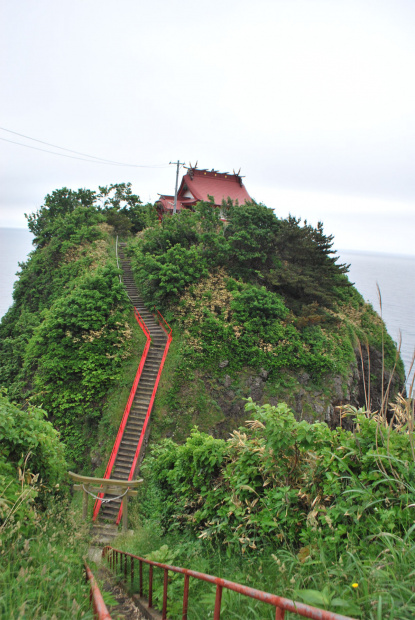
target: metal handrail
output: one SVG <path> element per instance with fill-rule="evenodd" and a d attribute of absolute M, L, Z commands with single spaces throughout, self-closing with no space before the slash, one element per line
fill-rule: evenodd
<path fill-rule="evenodd" d="M 115 249 L 116 253 L 116 257 L 117 267 L 120 272 L 121 270 L 121 269 L 119 265 L 118 244 L 118 234 L 116 237 L 116 247 Z M 120 273 L 119 275 L 119 279 L 120 283 L 124 286 L 124 284 Z M 130 297 L 127 290 L 125 289 L 124 289 L 128 297 L 132 304 L 133 304 L 133 302 Z"/>
<path fill-rule="evenodd" d="M 116 459 L 133 402 L 142 373 L 151 343 L 151 335 L 144 321 L 136 308 L 134 308 L 135 317 L 146 337 L 146 342 L 137 371 L 124 412 L 115 441 L 107 466 L 105 473 L 103 477 L 107 479 L 111 477 L 111 473 Z M 104 493 L 100 493 L 94 505 L 93 516 L 93 521 L 95 521 L 98 515 L 101 506 Z M 122 513 L 122 509 L 116 522 L 119 523 Z"/>
<path fill-rule="evenodd" d="M 116 237 L 116 255 L 117 267 L 120 271 L 118 256 L 118 234 Z M 120 283 L 121 281 L 121 276 L 119 275 Z"/>
<path fill-rule="evenodd" d="M 154 385 L 151 397 L 141 432 L 139 440 L 132 464 L 129 475 L 128 480 L 133 480 L 136 473 L 137 464 L 139 463 L 140 455 L 144 442 L 148 426 L 153 405 L 162 371 L 172 338 L 172 329 L 168 326 L 170 330 L 160 364 L 157 376 Z M 116 521 L 117 526 L 120 523 L 122 515 L 122 504 L 121 504 Z M 158 314 L 166 325 L 168 325 L 161 313 L 157 310 Z"/>
<path fill-rule="evenodd" d="M 184 574 L 184 586 L 182 620 L 187 620 L 189 585 L 190 577 L 216 585 L 216 593 L 213 620 L 220 620 L 222 592 L 223 588 L 233 591 L 248 597 L 274 606 L 276 610 L 275 620 L 284 620 L 285 611 L 316 620 L 353 620 L 353 618 L 317 608 L 263 591 L 236 583 L 222 578 L 180 567 L 173 566 L 149 560 L 108 546 L 103 548 L 102 555 L 106 559 L 113 570 L 122 569 L 126 580 L 128 571 L 127 558 L 130 558 L 130 578 L 132 590 L 134 579 L 134 560 L 139 561 L 139 596 L 143 597 L 143 578 L 142 563 L 149 564 L 149 584 L 148 607 L 152 609 L 153 566 L 162 569 L 164 573 L 162 620 L 167 620 L 167 603 L 168 571 Z"/>
<path fill-rule="evenodd" d="M 90 587 L 90 599 L 93 609 L 94 618 L 98 620 L 111 620 L 111 617 L 106 606 L 99 588 L 94 576 L 86 562 L 84 562 L 86 573 L 87 580 L 89 581 Z"/>
<path fill-rule="evenodd" d="M 155 304 L 153 307 L 158 316 L 160 325 L 167 335 L 172 334 L 172 329 L 163 316 L 160 312 L 156 307 Z M 163 326 L 167 326 L 168 330 Z"/>

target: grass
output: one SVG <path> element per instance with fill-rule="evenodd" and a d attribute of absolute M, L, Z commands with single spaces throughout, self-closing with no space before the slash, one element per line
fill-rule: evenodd
<path fill-rule="evenodd" d="M 45 512 L 37 513 L 29 532 L 22 532 L 23 524 L 18 521 L 8 521 L 7 529 L 2 531 L 2 543 L 0 547 L 0 617 L 10 620 L 22 620 L 26 618 L 43 620 L 50 619 L 58 620 L 70 618 L 88 620 L 94 618 L 89 603 L 89 588 L 85 581 L 82 558 L 87 552 L 86 528 L 80 525 L 77 517 L 67 501 L 60 501 Z"/>
<path fill-rule="evenodd" d="M 373 556 L 369 551 L 362 555 L 351 549 L 338 557 L 327 552 L 318 537 L 312 547 L 298 550 L 288 547 L 278 549 L 270 545 L 264 548 L 261 553 L 247 554 L 226 551 L 226 547 L 218 543 L 185 540 L 176 536 L 162 534 L 157 523 L 153 521 L 141 524 L 132 536 L 121 535 L 113 543 L 114 547 L 158 561 L 184 567 L 214 575 L 315 606 L 353 617 L 371 620 L 409 620 L 415 616 L 415 545 L 413 539 L 413 527 L 403 539 L 385 534 L 382 549 Z M 231 592 L 225 592 L 221 617 L 248 620 L 274 618 L 275 614 L 271 607 Z M 209 617 L 214 605 L 215 591 L 214 586 L 190 579 L 189 617 L 200 619 Z M 172 575 L 169 584 L 170 618 L 181 618 L 181 602 L 184 578 Z M 154 569 L 155 599 L 160 604 L 162 593 L 162 572 Z M 146 589 L 148 582 L 148 569 L 144 568 L 144 583 Z M 287 613 L 287 620 L 299 616 Z M 134 583 L 134 590 L 138 590 L 138 583 Z"/>
<path fill-rule="evenodd" d="M 111 392 L 105 404 L 102 418 L 99 425 L 98 434 L 98 440 L 92 456 L 101 462 L 94 468 L 94 474 L 97 478 L 104 474 L 107 462 L 112 449 L 113 444 L 137 371 L 146 340 L 144 335 L 131 312 L 130 325 L 133 333 L 131 345 L 132 354 L 124 363 L 120 373 L 121 377 L 116 388 Z"/>
<path fill-rule="evenodd" d="M 164 437 L 174 437 L 176 441 L 182 441 L 186 438 L 192 427 L 196 425 L 202 430 L 208 431 L 225 418 L 206 386 L 206 378 L 200 371 L 192 369 L 186 360 L 183 350 L 183 342 L 177 330 L 173 332 L 173 337 L 165 363 L 159 384 L 152 414 L 151 441 L 155 442 Z"/>
<path fill-rule="evenodd" d="M 135 535 L 118 537 L 113 546 L 150 559 L 215 575 L 318 607 L 357 618 L 373 620 L 406 620 L 415 617 L 415 524 L 398 536 L 394 532 L 395 525 L 384 524 L 383 531 L 377 532 L 376 537 L 370 531 L 352 530 L 347 532 L 347 543 L 341 552 L 329 544 L 316 527 L 313 541 L 303 548 L 294 541 L 288 541 L 282 548 L 279 543 L 266 542 L 261 550 L 243 552 L 235 545 L 227 545 L 225 541 L 214 538 L 208 541 L 198 539 L 188 531 L 174 532 L 165 531 L 155 515 L 142 519 L 137 502 L 130 513 Z M 400 396 L 392 407 L 393 415 L 391 419 L 386 416 L 386 410 L 379 412 L 366 411 L 366 416 L 375 418 L 378 424 L 380 451 L 391 463 L 395 481 L 399 484 L 399 465 L 388 439 L 392 427 L 398 432 L 413 437 L 414 421 L 414 400 Z M 222 618 L 257 619 L 273 618 L 276 612 L 258 602 L 249 600 L 234 593 L 226 592 L 223 597 Z M 189 618 L 207 618 L 214 606 L 214 587 L 191 579 L 190 589 Z M 169 617 L 180 619 L 183 577 L 171 576 L 169 584 Z M 162 575 L 155 572 L 154 599 L 160 608 L 162 593 Z M 415 504 L 406 505 L 410 497 L 405 490 L 402 496 L 403 505 L 410 511 Z M 414 485 L 409 481 L 408 491 L 413 495 Z M 298 617 L 292 614 L 286 614 L 286 619 Z"/>

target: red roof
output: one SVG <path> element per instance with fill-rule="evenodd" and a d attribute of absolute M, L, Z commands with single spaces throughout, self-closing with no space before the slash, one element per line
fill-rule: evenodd
<path fill-rule="evenodd" d="M 179 188 L 177 198 L 177 211 L 194 206 L 200 201 L 209 201 L 209 196 L 213 196 L 214 200 L 214 206 L 220 207 L 223 200 L 230 198 L 233 202 L 238 201 L 239 205 L 252 201 L 242 182 L 242 178 L 236 174 L 220 173 L 216 171 L 200 170 L 196 168 L 188 168 L 188 172 L 184 175 Z M 158 203 L 161 207 L 160 219 L 162 216 L 162 212 L 173 212 L 174 204 L 174 196 L 166 195 L 161 195 Z"/>
<path fill-rule="evenodd" d="M 163 209 L 169 211 L 173 211 L 174 205 L 174 196 L 160 195 L 159 201 L 158 202 L 162 205 Z M 177 203 L 177 211 L 180 211 L 182 208 L 182 202 L 178 200 Z"/>
<path fill-rule="evenodd" d="M 178 200 L 189 199 L 193 198 L 195 202 L 209 200 L 208 196 L 213 196 L 215 206 L 221 206 L 223 200 L 228 198 L 241 204 L 252 201 L 252 200 L 242 182 L 242 178 L 237 174 L 220 173 L 215 171 L 201 170 L 193 168 L 189 168 L 187 173 L 183 178 L 178 193 Z"/>

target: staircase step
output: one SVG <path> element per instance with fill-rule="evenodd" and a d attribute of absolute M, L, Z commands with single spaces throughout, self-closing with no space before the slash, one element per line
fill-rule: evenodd
<path fill-rule="evenodd" d="M 119 467 L 122 468 L 120 469 L 125 468 L 129 471 L 130 471 L 134 457 L 135 456 L 128 456 L 124 457 L 124 456 L 117 455 L 117 458 L 115 464 L 115 468 Z"/>
<path fill-rule="evenodd" d="M 139 313 L 151 335 L 151 343 L 125 428 L 111 475 L 114 479 L 127 480 L 129 476 L 148 411 L 150 401 L 158 374 L 160 365 L 167 342 L 167 335 L 158 322 L 152 311 L 144 305 L 132 272 L 130 261 L 125 255 L 123 249 L 127 244 L 121 241 L 119 248 L 120 265 L 123 271 L 122 280 L 125 288 L 131 301 Z M 118 515 L 121 502 L 120 498 L 109 503 L 101 505 L 100 518 L 105 520 L 114 521 Z"/>
<path fill-rule="evenodd" d="M 130 450 L 135 453 L 135 452 L 137 449 L 137 442 L 135 441 L 128 441 L 130 442 L 124 441 L 123 444 L 123 448 L 127 449 L 125 450 Z"/>
<path fill-rule="evenodd" d="M 135 455 L 136 450 L 133 448 L 129 449 L 128 450 L 126 446 L 123 446 L 123 449 L 118 452 L 118 456 L 125 458 L 133 459 Z"/>

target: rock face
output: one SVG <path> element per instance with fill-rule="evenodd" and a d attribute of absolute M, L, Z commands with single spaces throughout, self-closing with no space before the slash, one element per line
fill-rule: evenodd
<path fill-rule="evenodd" d="M 217 388 L 213 388 L 213 397 L 222 411 L 225 419 L 209 431 L 214 435 L 226 437 L 229 432 L 241 425 L 246 418 L 244 407 L 246 398 L 251 397 L 256 403 L 276 405 L 280 402 L 286 402 L 292 409 L 298 420 L 305 420 L 311 423 L 317 421 L 326 422 L 332 429 L 340 425 L 340 415 L 338 407 L 349 404 L 357 408 L 366 406 L 367 400 L 370 395 L 370 407 L 372 411 L 379 410 L 382 402 L 382 356 L 377 350 L 369 350 L 370 364 L 370 373 L 367 354 L 364 355 L 363 363 L 358 349 L 355 350 L 356 360 L 351 366 L 347 377 L 335 376 L 326 379 L 320 388 L 313 385 L 309 374 L 305 372 L 291 374 L 291 387 L 281 387 L 277 390 L 268 380 L 269 374 L 265 368 L 256 374 L 247 374 L 234 377 L 226 374 Z M 404 388 L 397 374 L 392 377 L 390 372 L 384 371 L 384 389 L 390 384 L 388 401 L 392 400 L 395 395 Z M 350 418 L 342 419 L 341 425 L 352 428 Z"/>

